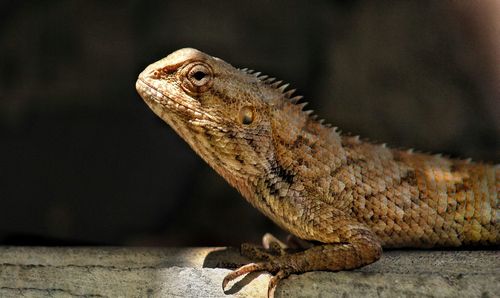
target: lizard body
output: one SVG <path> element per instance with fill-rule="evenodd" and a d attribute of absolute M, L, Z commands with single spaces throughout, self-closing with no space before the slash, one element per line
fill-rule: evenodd
<path fill-rule="evenodd" d="M 379 259 L 383 247 L 454 247 L 464 245 L 496 245 L 500 243 L 499 205 L 500 167 L 395 149 L 362 141 L 357 137 L 341 135 L 336 129 L 324 124 L 297 102 L 301 97 L 286 90 L 288 86 L 253 71 L 237 69 L 222 60 L 186 47 L 149 66 L 140 75 L 136 87 L 140 95 L 154 112 L 174 129 L 201 157 L 245 197 L 254 206 L 284 229 L 301 239 L 314 242 L 314 246 L 293 254 L 266 255 L 263 261 L 246 265 L 229 274 L 223 282 L 223 286 L 240 275 L 255 271 L 268 271 L 275 274 L 268 287 L 271 296 L 278 281 L 290 274 L 318 270 L 336 271 L 361 267 Z"/>

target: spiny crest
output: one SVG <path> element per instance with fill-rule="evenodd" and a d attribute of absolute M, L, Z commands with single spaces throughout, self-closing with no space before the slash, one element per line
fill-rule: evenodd
<path fill-rule="evenodd" d="M 318 115 L 314 114 L 314 110 L 304 110 L 305 106 L 308 105 L 308 102 L 300 102 L 304 97 L 300 95 L 294 95 L 297 89 L 291 89 L 287 90 L 289 83 L 285 83 L 281 80 L 277 80 L 277 79 L 261 73 L 252 69 L 246 68 L 240 68 L 239 70 L 247 74 L 255 77 L 269 86 L 278 90 L 289 103 L 297 107 L 299 112 L 301 112 L 312 121 L 319 123 L 322 126 L 327 128 L 336 130 L 336 127 L 333 127 L 330 123 L 325 123 L 325 119 L 319 119 Z"/>
<path fill-rule="evenodd" d="M 297 111 L 302 113 L 312 121 L 319 123 L 322 126 L 332 130 L 336 133 L 341 134 L 345 134 L 336 127 L 329 123 L 325 123 L 325 119 L 317 119 L 319 118 L 317 114 L 314 114 L 314 110 L 307 110 L 303 109 L 308 105 L 308 102 L 300 102 L 304 97 L 300 95 L 294 95 L 297 89 L 293 89 L 287 90 L 289 84 L 282 81 L 275 78 L 247 68 L 239 69 L 243 72 L 254 76 L 261 81 L 282 93 L 284 98 L 291 104 L 297 107 Z M 355 137 L 356 140 L 369 143 L 376 144 L 378 143 L 364 138 L 360 140 L 359 135 L 353 135 L 349 133 L 345 135 Z M 382 148 L 387 148 L 387 143 L 379 143 Z M 413 153 L 413 150 L 408 150 L 408 153 Z"/>
<path fill-rule="evenodd" d="M 305 110 L 305 108 L 308 104 L 308 102 L 300 102 L 304 97 L 300 95 L 294 95 L 297 89 L 291 89 L 287 90 L 289 84 L 277 79 L 250 69 L 239 69 L 242 71 L 255 77 L 275 89 L 278 90 L 289 103 L 297 107 L 297 112 L 299 112 L 306 116 L 310 120 L 320 124 L 322 126 L 332 130 L 337 134 L 352 137 L 358 142 L 368 143 L 379 146 L 382 148 L 390 148 L 386 143 L 381 142 L 367 138 L 363 138 L 358 135 L 355 135 L 349 132 L 343 132 L 337 127 L 329 123 L 325 123 L 325 119 L 319 119 L 318 115 L 312 110 Z M 429 155 L 432 155 L 437 158 L 450 158 L 449 156 L 438 154 L 434 154 L 431 152 L 418 151 L 411 148 L 410 149 L 404 148 L 392 148 L 394 150 L 399 150 L 404 151 L 409 154 L 421 153 Z M 460 160 L 469 164 L 473 161 L 469 158 Z"/>

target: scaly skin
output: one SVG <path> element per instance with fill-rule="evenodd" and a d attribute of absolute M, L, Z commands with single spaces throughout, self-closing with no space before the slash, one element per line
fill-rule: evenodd
<path fill-rule="evenodd" d="M 294 254 L 278 253 L 263 253 L 260 257 L 263 261 L 246 265 L 229 274 L 223 281 L 223 286 L 240 275 L 255 271 L 267 271 L 275 274 L 270 283 L 268 292 L 271 297 L 278 281 L 290 274 L 318 270 L 334 271 L 357 268 L 371 263 L 380 258 L 382 247 L 454 247 L 464 245 L 498 245 L 500 241 L 499 209 L 500 167 L 393 149 L 361 141 L 358 137 L 344 136 L 303 109 L 304 104 L 296 104 L 300 97 L 292 97 L 293 90 L 285 91 L 287 86 L 252 71 L 236 69 L 224 61 L 186 47 L 149 66 L 140 75 L 136 87 L 140 95 L 154 112 L 171 126 L 201 157 L 233 186 L 254 206 L 284 229 L 301 239 L 314 242 L 314 246 Z M 247 253 L 255 253 L 256 249 L 247 249 Z"/>

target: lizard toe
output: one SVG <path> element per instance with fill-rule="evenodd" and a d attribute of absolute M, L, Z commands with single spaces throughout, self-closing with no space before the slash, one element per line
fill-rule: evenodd
<path fill-rule="evenodd" d="M 262 262 L 258 263 L 251 263 L 243 266 L 237 269 L 226 275 L 224 279 L 223 278 L 222 287 L 225 292 L 226 286 L 227 288 L 228 283 L 243 275 L 253 272 L 263 271 L 267 271 L 271 272 L 272 271 L 272 267 L 270 263 L 268 262 Z"/>
<path fill-rule="evenodd" d="M 268 298 L 273 298 L 274 296 L 275 291 L 278 284 L 281 280 L 286 278 L 287 277 L 291 274 L 289 271 L 285 270 L 281 270 L 277 272 L 277 274 L 272 277 L 269 282 L 268 287 Z"/>

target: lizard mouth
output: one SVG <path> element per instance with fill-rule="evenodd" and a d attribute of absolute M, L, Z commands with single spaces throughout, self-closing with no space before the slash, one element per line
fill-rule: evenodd
<path fill-rule="evenodd" d="M 196 119 L 206 119 L 211 118 L 208 114 L 188 106 L 184 103 L 175 100 L 168 96 L 157 87 L 146 79 L 139 77 L 136 83 L 136 89 L 141 97 L 149 104 L 154 103 L 158 104 L 167 109 L 171 111 L 177 112 L 181 114 L 188 114 L 189 118 Z"/>

